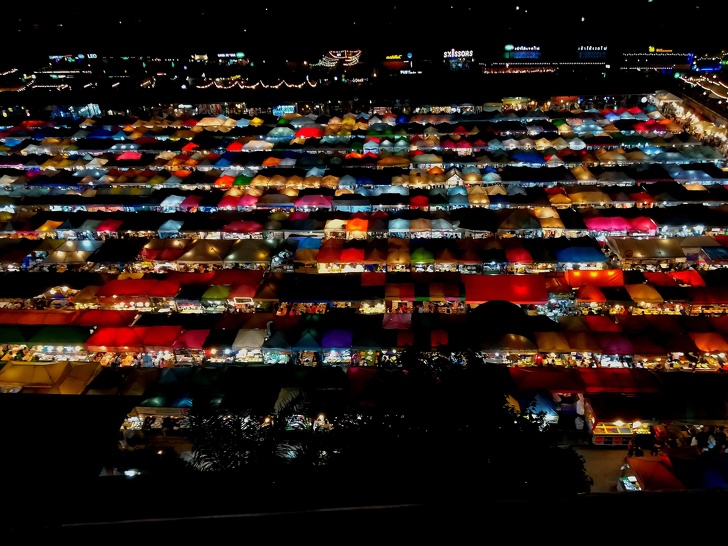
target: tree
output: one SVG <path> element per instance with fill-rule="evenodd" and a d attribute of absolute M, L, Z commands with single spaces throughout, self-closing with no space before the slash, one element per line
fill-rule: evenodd
<path fill-rule="evenodd" d="M 191 435 L 195 448 L 193 466 L 201 471 L 243 471 L 275 469 L 276 479 L 315 490 L 321 497 L 342 499 L 384 495 L 412 500 L 476 492 L 484 499 L 532 498 L 546 494 L 569 496 L 589 492 L 591 480 L 586 473 L 582 457 L 572 449 L 560 447 L 543 422 L 543 415 L 523 414 L 509 404 L 503 385 L 507 368 L 488 364 L 475 352 L 465 354 L 467 365 L 455 364 L 446 357 L 412 352 L 401 355 L 402 369 L 386 370 L 385 381 L 391 381 L 391 396 L 380 397 L 374 407 L 348 407 L 322 421 L 316 417 L 316 409 L 306 389 L 300 389 L 279 400 L 277 412 L 266 421 L 246 410 L 236 410 L 194 404 L 190 415 Z"/>

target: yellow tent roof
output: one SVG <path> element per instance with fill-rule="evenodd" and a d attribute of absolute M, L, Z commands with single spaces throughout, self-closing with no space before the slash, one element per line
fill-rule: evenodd
<path fill-rule="evenodd" d="M 91 381 L 100 373 L 102 366 L 99 362 L 71 362 L 68 374 L 60 383 L 51 388 L 48 392 L 50 394 L 82 394 Z"/>
<path fill-rule="evenodd" d="M 24 388 L 34 388 L 43 387 L 50 388 L 55 386 L 64 380 L 68 375 L 70 371 L 70 363 L 66 362 L 44 363 L 32 362 L 10 361 L 0 371 L 0 388 L 11 388 L 15 387 Z"/>

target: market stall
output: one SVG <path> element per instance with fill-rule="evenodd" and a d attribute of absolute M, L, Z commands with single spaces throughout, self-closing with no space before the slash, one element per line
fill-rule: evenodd
<path fill-rule="evenodd" d="M 293 355 L 293 350 L 291 344 L 288 340 L 286 334 L 279 330 L 272 333 L 272 335 L 266 339 L 261 347 L 261 350 L 264 364 L 287 364 L 292 361 Z"/>
<path fill-rule="evenodd" d="M 267 337 L 266 329 L 262 328 L 241 328 L 238 332 L 233 342 L 232 347 L 235 352 L 235 363 L 245 364 L 247 365 L 264 363 L 262 347 Z"/>

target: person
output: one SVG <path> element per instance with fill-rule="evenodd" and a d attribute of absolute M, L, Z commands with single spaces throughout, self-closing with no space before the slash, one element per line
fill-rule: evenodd
<path fill-rule="evenodd" d="M 714 432 L 711 432 L 708 437 L 706 445 L 701 452 L 706 453 L 712 452 L 716 450 L 718 444 L 717 443 L 716 437 Z"/>
<path fill-rule="evenodd" d="M 166 416 L 162 421 L 162 435 L 167 438 L 168 433 L 173 429 L 174 425 L 174 421 L 170 416 Z"/>
<path fill-rule="evenodd" d="M 628 445 L 628 452 L 627 456 L 630 457 L 634 456 L 637 446 L 637 440 L 635 436 L 634 436 L 629 440 Z"/>

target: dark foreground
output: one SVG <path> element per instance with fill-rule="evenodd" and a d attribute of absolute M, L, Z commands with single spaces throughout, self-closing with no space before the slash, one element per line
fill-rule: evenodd
<path fill-rule="evenodd" d="M 450 543 L 475 537 L 519 541 L 560 536 L 599 536 L 600 532 L 615 535 L 603 525 L 629 525 L 626 520 L 634 519 L 633 527 L 620 532 L 637 539 L 659 537 L 669 525 L 664 520 L 667 514 L 679 510 L 681 522 L 707 517 L 728 500 L 728 493 L 724 491 L 665 493 L 637 493 L 586 495 L 573 498 L 548 498 L 512 501 L 482 501 L 481 491 L 467 489 L 466 485 L 444 497 L 435 492 L 418 500 L 405 494 L 364 497 L 357 503 L 340 502 L 338 498 L 322 499 L 320 493 L 299 490 L 264 492 L 248 489 L 245 484 L 212 479 L 206 484 L 155 483 L 145 485 L 143 492 L 130 484 L 108 483 L 97 487 L 56 490 L 47 495 L 35 490 L 36 503 L 23 503 L 20 517 L 5 513 L 6 544 L 46 539 L 79 539 L 85 541 L 123 537 L 127 540 L 186 539 L 197 537 L 264 537 L 270 540 L 335 539 L 356 543 L 373 540 L 446 538 Z M 687 532 L 689 525 L 676 525 L 675 533 Z"/>

